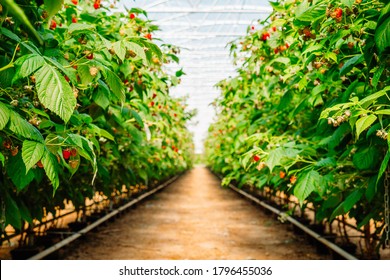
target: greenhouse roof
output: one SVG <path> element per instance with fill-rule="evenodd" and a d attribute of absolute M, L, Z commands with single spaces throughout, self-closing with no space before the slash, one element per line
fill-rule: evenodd
<path fill-rule="evenodd" d="M 140 0 L 130 1 L 121 1 L 120 5 L 128 8 L 140 8 L 146 10 L 149 19 L 161 28 L 153 37 L 161 39 L 163 43 L 175 45 L 181 48 L 179 65 L 167 66 L 172 68 L 172 73 L 182 68 L 186 75 L 182 77 L 182 83 L 171 91 L 176 96 L 188 96 L 188 102 L 190 109 L 196 109 L 198 113 L 189 126 L 190 130 L 194 132 L 194 137 L 196 152 L 200 153 L 203 149 L 203 140 L 207 134 L 207 130 L 215 115 L 214 108 L 210 105 L 214 99 L 218 97 L 219 93 L 215 87 L 216 83 L 225 78 L 234 75 L 235 71 L 229 52 L 228 43 L 245 34 L 248 28 L 253 25 L 257 29 L 258 20 L 267 18 L 272 9 L 268 1 L 264 0 L 215 0 L 211 1 L 199 0 Z"/>

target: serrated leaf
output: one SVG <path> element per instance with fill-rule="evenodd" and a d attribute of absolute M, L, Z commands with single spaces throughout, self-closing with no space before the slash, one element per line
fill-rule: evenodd
<path fill-rule="evenodd" d="M 99 86 L 97 90 L 93 93 L 92 99 L 93 99 L 95 103 L 104 109 L 108 109 L 107 108 L 110 104 L 110 92 L 108 88 L 109 87 L 105 88 L 103 86 Z M 100 84 L 101 80 L 98 80 L 99 84 Z"/>
<path fill-rule="evenodd" d="M 18 20 L 27 27 L 32 34 L 36 37 L 39 42 L 39 44 L 43 45 L 43 43 L 42 38 L 41 38 L 39 33 L 37 32 L 32 24 L 24 12 L 24 10 L 13 0 L 2 0 L 4 6 L 5 4 L 8 10 L 14 17 L 14 18 Z"/>
<path fill-rule="evenodd" d="M 315 165 L 318 167 L 332 167 L 337 165 L 337 164 L 336 160 L 332 157 L 329 157 L 322 159 L 318 161 Z"/>
<path fill-rule="evenodd" d="M 95 26 L 87 24 L 81 23 L 73 23 L 69 25 L 68 32 L 69 34 L 73 34 L 80 32 L 85 32 L 95 30 Z"/>
<path fill-rule="evenodd" d="M 125 102 L 125 93 L 123 84 L 119 77 L 113 72 L 107 68 L 105 68 L 103 72 L 103 75 L 104 73 L 106 83 L 107 83 L 111 90 L 118 99 L 123 103 Z"/>
<path fill-rule="evenodd" d="M 318 189 L 321 180 L 321 176 L 318 172 L 314 170 L 309 170 L 311 171 L 307 171 L 300 175 L 295 187 L 294 188 L 294 194 L 298 199 L 301 205 L 304 201 L 314 190 Z"/>
<path fill-rule="evenodd" d="M 21 41 L 20 37 L 19 37 L 14 33 L 8 29 L 1 27 L 0 29 L 0 33 L 9 38 L 17 42 L 20 42 Z"/>
<path fill-rule="evenodd" d="M 315 44 L 309 47 L 304 51 L 303 50 L 302 55 L 306 54 L 307 53 L 317 52 L 321 51 L 324 47 L 323 45 Z"/>
<path fill-rule="evenodd" d="M 115 52 L 115 53 L 119 58 L 122 61 L 126 60 L 125 59 L 126 53 L 126 49 L 123 43 L 123 41 L 118 41 L 114 43 L 113 44 L 113 48 Z"/>
<path fill-rule="evenodd" d="M 378 116 L 372 115 L 367 115 L 357 120 L 355 125 L 356 127 L 356 139 L 358 139 L 361 133 L 369 127 L 376 121 L 377 117 Z"/>
<path fill-rule="evenodd" d="M 372 80 L 372 86 L 376 89 L 383 72 L 385 68 L 385 64 L 383 62 L 378 69 L 374 74 Z"/>
<path fill-rule="evenodd" d="M 147 60 L 145 52 L 143 48 L 143 47 L 138 44 L 133 42 L 129 42 L 125 41 L 124 44 L 126 48 L 136 54 L 137 57 L 142 59 L 144 64 L 147 64 L 148 61 Z"/>
<path fill-rule="evenodd" d="M 15 68 L 13 67 L 9 67 L 11 68 L 4 69 L 1 71 L 0 78 L 0 88 L 2 88 L 4 89 L 12 86 L 12 82 L 13 78 L 15 75 Z M 7 65 L 13 65 L 9 57 L 3 56 L 0 55 L 0 68 L 2 68 Z"/>
<path fill-rule="evenodd" d="M 3 154 L 3 153 L 0 152 L 0 163 L 1 161 L 3 168 L 5 165 L 5 158 Z"/>
<path fill-rule="evenodd" d="M 15 228 L 20 230 L 22 226 L 22 222 L 20 212 L 18 207 L 15 201 L 7 194 L 5 196 L 4 202 L 6 211 L 5 212 L 5 216 L 6 220 L 5 223 L 6 225 L 10 224 L 11 225 Z"/>
<path fill-rule="evenodd" d="M 374 111 L 376 115 L 390 115 L 390 109 L 381 109 L 383 110 L 378 110 Z"/>
<path fill-rule="evenodd" d="M 46 174 L 53 186 L 53 191 L 55 192 L 59 186 L 58 165 L 57 159 L 55 155 L 52 154 L 52 153 L 45 149 L 44 153 L 41 160 L 43 166 Z"/>
<path fill-rule="evenodd" d="M 85 85 L 83 86 L 88 86 L 94 79 L 95 77 L 91 75 L 89 70 L 90 68 L 90 66 L 88 65 L 81 65 L 79 66 L 78 67 L 78 73 L 80 78 L 81 84 Z"/>
<path fill-rule="evenodd" d="M 139 125 L 142 127 L 144 126 L 144 123 L 140 115 L 134 110 L 130 109 L 130 111 L 133 116 Z"/>
<path fill-rule="evenodd" d="M 373 102 L 374 101 L 386 94 L 386 91 L 390 90 L 390 86 L 389 86 L 385 88 L 384 89 L 377 92 L 373 94 L 371 94 L 363 99 L 359 101 L 359 104 L 363 106 L 363 105 L 367 105 L 365 106 L 372 104 Z"/>
<path fill-rule="evenodd" d="M 72 68 L 66 68 L 56 60 L 45 56 L 45 60 L 52 64 L 52 65 L 56 67 L 69 78 L 72 83 L 76 84 L 77 82 L 76 70 Z"/>
<path fill-rule="evenodd" d="M 388 150 L 382 162 L 379 170 L 377 179 L 376 184 L 377 185 L 382 176 L 385 172 L 388 166 L 388 165 L 390 158 L 390 153 Z"/>
<path fill-rule="evenodd" d="M 378 176 L 374 176 L 369 179 L 366 191 L 365 190 L 365 195 L 368 201 L 371 202 L 375 195 L 377 191 L 377 180 L 376 180 Z"/>
<path fill-rule="evenodd" d="M 271 173 L 273 169 L 273 168 L 278 165 L 280 165 L 280 162 L 284 155 L 283 149 L 281 148 L 277 148 L 277 149 L 270 151 L 267 159 L 266 164 L 268 166 L 270 170 Z"/>
<path fill-rule="evenodd" d="M 287 57 L 279 57 L 275 59 L 274 58 L 273 62 L 278 62 L 286 65 L 290 63 L 290 59 Z"/>
<path fill-rule="evenodd" d="M 377 163 L 377 158 L 379 157 L 379 153 L 377 149 L 372 146 L 367 148 L 359 150 L 354 154 L 353 158 L 353 162 L 356 168 L 360 170 L 370 169 L 374 169 Z"/>
<path fill-rule="evenodd" d="M 298 6 L 297 10 L 295 15 L 297 20 L 309 22 L 312 22 L 320 19 L 326 16 L 326 13 L 327 3 L 323 2 L 310 6 L 309 7 L 305 0 L 303 3 Z M 302 7 L 298 7 L 302 5 L 304 6 Z"/>
<path fill-rule="evenodd" d="M 327 54 L 326 52 L 325 58 L 333 60 L 335 63 L 338 63 L 337 55 L 333 52 L 328 52 Z"/>
<path fill-rule="evenodd" d="M 41 102 L 44 106 L 52 111 L 56 114 L 67 123 L 73 113 L 75 107 L 77 102 L 72 89 L 65 79 L 55 68 L 50 65 L 46 64 L 36 72 L 36 82 L 38 97 Z"/>
<path fill-rule="evenodd" d="M 336 217 L 340 215 L 348 213 L 356 203 L 360 200 L 364 193 L 364 190 L 362 189 L 356 189 L 346 197 L 346 199 L 335 209 L 331 215 L 330 220 L 332 220 Z"/>
<path fill-rule="evenodd" d="M 349 72 L 355 65 L 361 63 L 363 60 L 364 62 L 364 56 L 362 53 L 351 58 L 347 61 L 344 64 L 340 70 L 340 74 L 338 75 L 342 76 Z"/>
<path fill-rule="evenodd" d="M 25 140 L 24 142 L 23 140 L 22 151 L 22 155 L 23 161 L 26 167 L 26 172 L 27 172 L 42 158 L 45 148 L 45 146 L 41 143 L 33 141 Z"/>
<path fill-rule="evenodd" d="M 18 201 L 18 205 L 20 214 L 22 220 L 25 220 L 27 223 L 32 224 L 33 222 L 33 218 L 32 220 L 31 214 L 28 208 L 24 203 L 23 201 Z M 36 217 L 36 218 L 40 219 L 37 217 Z"/>
<path fill-rule="evenodd" d="M 19 58 L 15 61 L 15 65 L 17 66 L 16 70 L 16 74 L 14 78 L 13 77 L 13 82 L 20 78 L 24 78 L 30 75 L 38 69 L 44 65 L 45 61 L 43 57 L 37 54 L 29 54 Z"/>
<path fill-rule="evenodd" d="M 388 47 L 390 47 L 390 15 L 384 22 L 377 26 L 375 33 L 375 36 L 374 36 L 376 44 L 380 52 L 382 52 Z"/>
<path fill-rule="evenodd" d="M 352 6 L 355 2 L 355 0 L 341 0 L 341 3 L 350 8 L 352 8 Z"/>
<path fill-rule="evenodd" d="M 43 138 L 41 134 L 37 128 L 36 128 L 24 119 L 17 113 L 13 111 L 9 111 L 9 114 L 10 120 L 8 124 L 8 128 L 14 133 L 27 139 L 34 140 L 39 142 L 43 142 Z"/>
<path fill-rule="evenodd" d="M 65 1 L 61 0 L 44 0 L 44 2 L 45 8 L 48 14 L 48 17 L 52 17 L 54 15 L 59 11 L 62 9 L 63 3 Z"/>
<path fill-rule="evenodd" d="M 109 132 L 105 130 L 100 128 L 100 136 L 103 137 L 104 137 L 110 140 L 115 141 L 115 139 Z"/>
<path fill-rule="evenodd" d="M 3 130 L 4 128 L 7 124 L 9 120 L 9 116 L 10 114 L 9 110 L 4 104 L 0 102 L 0 130 Z"/>
<path fill-rule="evenodd" d="M 31 182 L 34 178 L 34 174 L 31 170 L 27 172 L 26 173 L 26 168 L 24 162 L 23 162 L 21 153 L 20 152 L 15 156 L 13 156 L 9 157 L 8 162 L 7 169 L 7 173 L 13 183 L 16 187 L 18 191 L 20 191 L 27 187 Z"/>
<path fill-rule="evenodd" d="M 31 53 L 36 54 L 42 55 L 39 49 L 30 41 L 24 41 L 20 43 L 21 45 L 22 46 L 29 50 Z"/>

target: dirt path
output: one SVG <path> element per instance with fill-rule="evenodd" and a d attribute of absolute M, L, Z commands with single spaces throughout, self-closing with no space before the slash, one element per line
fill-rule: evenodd
<path fill-rule="evenodd" d="M 256 259 L 320 259 L 325 257 L 316 254 L 315 249 L 294 235 L 286 224 L 281 224 L 273 218 L 268 216 L 260 209 L 230 190 L 219 187 L 219 180 L 203 167 L 197 167 L 190 171 L 164 190 L 118 219 L 107 227 L 100 228 L 95 232 L 88 234 L 86 240 L 77 243 L 70 249 L 66 259 L 136 259 L 140 260 L 155 259 L 214 259 L 218 260 L 227 259 L 239 260 Z"/>

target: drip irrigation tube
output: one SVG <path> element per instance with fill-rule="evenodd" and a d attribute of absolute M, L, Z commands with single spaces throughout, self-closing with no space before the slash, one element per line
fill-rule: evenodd
<path fill-rule="evenodd" d="M 271 206 L 264 202 L 230 184 L 229 187 L 240 194 L 266 209 L 278 215 L 284 220 L 288 221 L 294 225 L 299 228 L 307 234 L 314 238 L 344 258 L 348 260 L 357 260 L 357 258 L 344 250 L 332 242 L 331 242 L 319 234 L 310 229 L 289 215 L 282 211 L 276 208 Z"/>
<path fill-rule="evenodd" d="M 63 247 L 69 244 L 75 240 L 79 238 L 106 221 L 115 216 L 149 196 L 155 193 L 165 187 L 169 185 L 181 176 L 179 175 L 173 177 L 164 183 L 152 190 L 143 194 L 124 205 L 114 210 L 98 220 L 79 231 L 52 246 L 33 256 L 27 260 L 40 260 L 48 256 Z"/>

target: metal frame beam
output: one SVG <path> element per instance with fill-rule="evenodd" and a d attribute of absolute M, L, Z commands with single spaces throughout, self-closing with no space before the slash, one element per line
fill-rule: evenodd
<path fill-rule="evenodd" d="M 174 8 L 170 7 L 155 9 L 150 9 L 148 10 L 148 14 L 157 13 L 164 13 L 168 14 L 175 13 L 185 13 L 189 14 L 198 13 L 220 13 L 224 14 L 229 13 L 248 14 L 246 13 L 255 14 L 268 14 L 272 12 L 272 9 L 267 7 L 261 7 L 257 8 L 255 7 L 242 9 L 241 7 L 232 7 L 226 6 L 224 7 L 213 7 L 209 9 L 201 8 Z"/>

